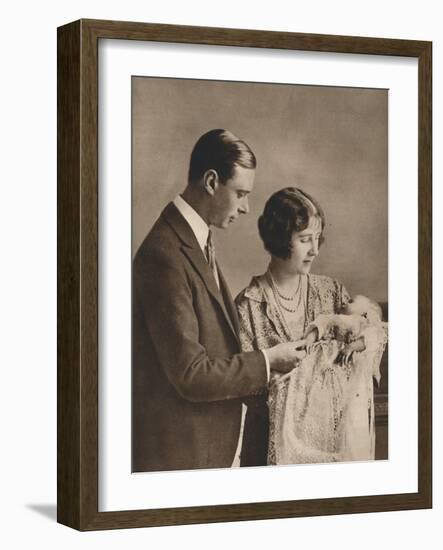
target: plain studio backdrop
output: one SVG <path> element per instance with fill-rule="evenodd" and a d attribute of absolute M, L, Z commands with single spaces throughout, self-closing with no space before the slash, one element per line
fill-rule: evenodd
<path fill-rule="evenodd" d="M 2 142 L 1 258 L 1 343 L 2 389 L 0 402 L 2 423 L 1 543 L 3 548 L 86 549 L 149 548 L 236 549 L 240 547 L 259 549 L 300 547 L 326 549 L 438 548 L 441 544 L 442 504 L 442 377 L 439 359 L 443 351 L 440 339 L 435 338 L 434 401 L 434 510 L 278 520 L 87 533 L 79 533 L 55 523 L 56 481 L 56 27 L 80 18 L 92 18 L 334 34 L 434 40 L 434 52 L 434 192 L 435 213 L 442 211 L 442 124 L 441 99 L 443 95 L 441 18 L 437 1 L 423 0 L 420 4 L 379 0 L 363 3 L 344 0 L 303 3 L 279 0 L 263 4 L 250 0 L 226 0 L 222 3 L 169 0 L 158 2 L 79 0 L 75 3 L 53 3 L 44 1 L 8 3 L 3 6 L 1 114 Z M 275 155 L 257 135 L 232 127 L 250 141 L 260 162 L 262 158 L 276 159 Z M 442 223 L 435 215 L 435 282 L 442 279 L 441 235 Z M 341 241 L 328 225 L 327 242 L 316 267 L 325 271 L 331 264 L 329 248 Z M 436 337 L 442 334 L 442 296 L 439 284 L 435 289 L 434 323 Z M 242 234 L 261 206 L 258 194 L 253 199 L 251 215 L 231 228 L 232 234 Z M 309 172 L 310 182 L 299 182 L 315 195 L 315 185 L 323 186 L 322 172 Z M 183 162 L 187 157 L 193 138 L 206 129 L 201 126 L 183 142 Z M 257 189 L 266 185 L 263 161 L 257 175 Z M 224 236 L 217 234 L 221 260 L 225 266 Z M 330 222 L 334 210 L 319 194 Z M 350 267 L 342 271 L 338 266 L 335 275 L 346 280 Z M 267 257 L 263 254 L 257 262 L 257 272 L 264 267 Z M 406 226 L 401 246 L 408 247 L 409 234 Z M 271 174 L 281 177 L 281 167 L 274 165 Z M 234 281 L 235 272 L 227 272 L 227 276 Z M 260 243 L 256 240 L 254 246 L 258 255 Z M 409 299 L 405 295 L 405 316 Z M 176 180 L 177 189 L 185 182 Z M 247 283 L 243 277 L 236 286 Z M 276 176 L 271 183 L 279 186 Z"/>
<path fill-rule="evenodd" d="M 387 169 L 387 91 L 356 88 L 247 83 L 136 77 L 132 79 L 133 149 L 133 247 L 135 251 L 164 206 L 185 188 L 191 150 L 200 135 L 213 128 L 225 128 L 245 140 L 254 152 L 258 163 L 254 190 L 250 197 L 250 212 L 227 230 L 216 232 L 217 255 L 234 296 L 249 283 L 251 276 L 264 272 L 268 261 L 258 234 L 257 222 L 266 201 L 273 192 L 288 186 L 300 187 L 319 201 L 326 214 L 326 240 L 312 269 L 314 273 L 328 274 L 343 282 L 351 294 L 364 294 L 380 301 L 387 301 Z"/>

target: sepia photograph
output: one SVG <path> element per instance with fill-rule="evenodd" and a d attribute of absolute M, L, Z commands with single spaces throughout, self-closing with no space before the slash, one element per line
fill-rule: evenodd
<path fill-rule="evenodd" d="M 98 20 L 80 20 L 58 29 L 58 282 L 58 522 L 83 530 L 146 527 L 423 509 L 432 507 L 432 189 L 432 42 L 419 41 Z"/>
<path fill-rule="evenodd" d="M 152 472 L 220 468 L 337 463 L 341 462 L 388 460 L 388 90 L 382 89 L 143 77 L 132 76 L 132 472 Z"/>

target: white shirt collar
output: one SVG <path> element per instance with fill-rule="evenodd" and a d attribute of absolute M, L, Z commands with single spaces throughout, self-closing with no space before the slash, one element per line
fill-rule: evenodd
<path fill-rule="evenodd" d="M 205 221 L 201 217 L 179 194 L 173 202 L 176 207 L 185 219 L 191 228 L 196 237 L 200 247 L 204 253 L 207 242 L 209 232 L 209 228 Z"/>

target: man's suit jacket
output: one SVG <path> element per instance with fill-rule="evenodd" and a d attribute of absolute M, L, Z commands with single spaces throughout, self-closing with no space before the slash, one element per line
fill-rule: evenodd
<path fill-rule="evenodd" d="M 237 314 L 226 284 L 220 271 L 220 291 L 193 232 L 172 202 L 165 209 L 137 252 L 133 266 L 133 298 L 132 467 L 133 471 L 158 471 L 201 468 L 231 467 L 238 441 L 241 417 L 241 397 L 259 392 L 268 384 L 263 353 L 256 351 L 241 354 L 237 331 Z"/>

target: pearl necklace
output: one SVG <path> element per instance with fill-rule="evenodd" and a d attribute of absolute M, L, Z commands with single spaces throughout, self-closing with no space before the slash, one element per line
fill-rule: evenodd
<path fill-rule="evenodd" d="M 300 275 L 298 285 L 292 297 L 288 297 L 282 294 L 277 285 L 274 279 L 270 270 L 268 271 L 272 289 L 276 300 L 277 305 L 281 308 L 290 313 L 296 313 L 300 308 L 303 302 L 303 288 L 301 276 Z M 283 303 L 281 299 L 292 302 L 294 302 L 296 298 L 298 293 L 298 299 L 296 304 L 292 307 Z"/>
<path fill-rule="evenodd" d="M 271 279 L 274 287 L 278 295 L 278 296 L 287 301 L 294 301 L 295 298 L 300 291 L 301 283 L 301 276 L 299 276 L 298 280 L 298 284 L 292 296 L 289 297 L 284 295 L 281 291 L 271 273 L 270 272 Z"/>

